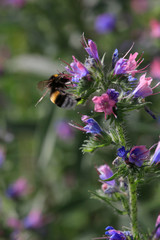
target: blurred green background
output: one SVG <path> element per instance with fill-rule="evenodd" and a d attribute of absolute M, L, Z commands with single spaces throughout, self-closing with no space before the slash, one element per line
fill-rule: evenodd
<path fill-rule="evenodd" d="M 0 239 L 5 240 L 11 239 L 11 234 L 15 230 L 6 223 L 9 218 L 24 219 L 31 209 L 39 208 L 49 223 L 44 226 L 42 230 L 23 230 L 18 240 L 38 240 L 46 238 L 48 240 L 86 240 L 103 235 L 105 227 L 110 225 L 118 229 L 125 225 L 129 227 L 129 220 L 126 216 L 120 217 L 108 206 L 94 199 L 90 199 L 90 194 L 88 190 L 94 190 L 101 188 L 95 166 L 107 162 L 110 166 L 116 155 L 115 149 L 109 148 L 98 151 L 93 154 L 82 154 L 80 150 L 81 145 L 87 135 L 73 129 L 68 129 L 65 137 L 59 124 L 65 122 L 80 122 L 81 114 L 90 114 L 92 107 L 87 110 L 85 105 L 72 110 L 66 110 L 58 108 L 51 103 L 48 94 L 36 108 L 35 105 L 42 94 L 37 88 L 37 82 L 47 79 L 53 74 L 65 70 L 63 60 L 70 63 L 73 55 L 84 63 L 86 54 L 80 42 L 82 34 L 96 42 L 101 57 L 106 52 L 105 65 L 109 70 L 113 51 L 118 48 L 121 56 L 126 53 L 133 43 L 135 43 L 132 52 L 137 51 L 141 54 L 144 50 L 144 58 L 143 67 L 152 63 L 160 54 L 160 36 L 152 36 L 151 20 L 155 19 L 160 22 L 160 1 L 117 0 L 108 1 L 102 0 L 18 0 L 0 0 L 0 150 L 5 160 L 1 166 L 0 171 Z M 150 107 L 157 117 L 156 121 L 144 111 L 131 113 L 127 118 L 126 130 L 128 141 L 135 145 L 146 145 L 148 148 L 158 141 L 160 130 L 160 123 L 157 119 L 160 114 L 160 106 L 159 95 L 147 98 L 154 103 Z M 153 230 L 156 218 L 160 211 L 160 185 L 157 180 L 150 182 L 146 181 L 145 185 L 139 187 L 139 222 L 141 231 Z M 27 178 L 32 190 L 28 195 L 17 201 L 7 197 L 6 192 L 7 187 L 21 177 Z M 112 14 L 115 18 L 114 26 L 106 27 L 106 32 L 100 33 L 95 27 L 96 18 L 103 13 Z M 148 75 L 152 74 L 156 83 L 160 78 L 160 72 L 151 71 L 150 65 L 148 69 Z"/>

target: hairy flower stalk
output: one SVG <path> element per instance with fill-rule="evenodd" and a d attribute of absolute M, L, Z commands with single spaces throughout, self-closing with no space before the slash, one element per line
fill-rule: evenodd
<path fill-rule="evenodd" d="M 137 184 L 134 177 L 134 173 L 133 176 L 131 171 L 130 173 L 127 178 L 128 178 L 129 197 L 130 210 L 130 214 L 131 224 L 132 234 L 135 239 L 138 239 L 135 237 L 138 237 L 138 228 L 137 211 Z M 126 142 L 123 129 L 120 123 L 116 122 L 116 130 L 117 130 L 120 142 L 123 146 L 126 146 Z M 127 154 L 127 150 L 125 156 L 125 158 Z"/>
<path fill-rule="evenodd" d="M 138 229 L 137 212 L 137 184 L 134 178 L 134 176 L 130 175 L 128 176 L 129 190 L 129 196 L 130 210 L 131 226 L 132 230 L 132 234 L 135 240 L 136 238 L 137 240 L 138 234 Z"/>
<path fill-rule="evenodd" d="M 119 141 L 122 146 L 126 146 L 126 142 L 123 130 L 122 124 L 120 122 L 116 121 L 116 129 L 119 139 Z"/>

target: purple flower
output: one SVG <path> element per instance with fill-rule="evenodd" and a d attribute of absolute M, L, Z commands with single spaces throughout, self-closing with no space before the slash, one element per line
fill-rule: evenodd
<path fill-rule="evenodd" d="M 102 130 L 103 131 L 100 127 L 98 123 L 92 118 L 88 118 L 90 117 L 86 115 L 83 115 L 81 119 L 86 125 L 85 127 L 84 125 L 84 127 L 77 124 L 75 125 L 76 124 L 71 124 L 69 125 L 78 129 L 87 133 L 92 133 L 90 134 L 96 135 L 101 134 Z"/>
<path fill-rule="evenodd" d="M 97 170 L 99 173 L 99 178 L 104 181 L 105 180 L 113 176 L 113 173 L 110 167 L 106 164 L 102 165 L 101 166 L 97 168 Z M 108 184 L 113 186 L 114 184 L 115 186 L 115 180 L 110 180 L 112 181 L 107 181 Z"/>
<path fill-rule="evenodd" d="M 1 167 L 5 159 L 5 154 L 4 149 L 0 147 L 0 167 Z"/>
<path fill-rule="evenodd" d="M 128 81 L 132 83 L 133 82 L 137 81 L 137 78 L 136 78 L 131 75 L 128 76 Z"/>
<path fill-rule="evenodd" d="M 41 211 L 37 210 L 32 210 L 24 220 L 23 223 L 24 223 L 24 227 L 28 229 L 37 229 L 41 227 L 45 224 L 44 220 L 44 216 L 43 218 Z"/>
<path fill-rule="evenodd" d="M 140 146 L 135 146 L 130 150 L 125 150 L 125 148 L 123 145 L 122 147 L 118 149 L 117 154 L 120 157 L 125 161 L 126 161 L 127 164 L 130 163 L 134 164 L 139 167 L 141 167 L 145 159 L 146 161 L 150 154 L 150 151 L 143 145 Z"/>
<path fill-rule="evenodd" d="M 109 236 L 109 239 L 112 240 L 126 240 L 127 239 L 125 235 L 120 231 L 114 229 L 113 227 L 109 226 L 104 230 L 106 230 L 105 235 Z"/>
<path fill-rule="evenodd" d="M 95 134 L 99 134 L 103 131 L 102 130 L 99 125 L 93 118 L 90 118 L 88 119 L 84 122 L 88 124 L 83 128 L 86 132 L 87 133 Z"/>
<path fill-rule="evenodd" d="M 81 120 L 85 123 L 87 123 L 87 121 L 90 117 L 87 115 L 82 115 Z"/>
<path fill-rule="evenodd" d="M 72 56 L 73 58 L 73 62 L 69 65 L 71 66 L 67 67 L 69 66 L 65 67 L 66 69 L 72 77 L 72 81 L 77 83 L 81 79 L 84 77 L 86 77 L 89 73 L 89 72 L 86 67 L 73 56 Z"/>
<path fill-rule="evenodd" d="M 25 195 L 28 194 L 29 190 L 30 192 L 30 186 L 28 184 L 27 180 L 24 178 L 19 178 L 19 179 L 8 187 L 7 191 L 6 191 L 8 196 L 11 198 L 15 198 L 15 199 Z"/>
<path fill-rule="evenodd" d="M 156 164 L 160 163 L 160 140 L 155 151 L 154 156 L 153 154 L 152 165 L 153 163 Z"/>
<path fill-rule="evenodd" d="M 123 159 L 124 160 L 125 160 L 129 151 L 124 149 L 126 148 L 123 146 L 117 150 L 117 155 Z"/>
<path fill-rule="evenodd" d="M 125 74 L 126 73 L 127 59 L 121 58 L 116 62 L 116 63 L 114 71 L 115 74 Z"/>
<path fill-rule="evenodd" d="M 137 70 L 137 67 L 143 62 L 143 58 L 142 60 L 141 57 L 137 60 L 136 59 L 138 55 L 138 52 L 133 53 L 135 54 L 130 54 L 129 59 L 125 59 L 124 57 L 119 59 L 116 63 L 114 70 L 114 74 L 118 74 L 116 75 L 123 74 L 130 74 L 135 75 L 133 74 L 143 72 L 142 70 L 146 68 L 144 68 L 139 70 Z"/>
<path fill-rule="evenodd" d="M 137 98 L 138 97 L 144 97 L 142 98 L 146 97 L 150 95 L 152 95 L 153 92 L 151 86 L 150 88 L 151 81 L 152 83 L 152 79 L 151 77 L 147 77 L 146 79 L 146 74 L 143 74 L 140 78 L 139 82 L 136 88 L 135 89 L 132 94 Z"/>
<path fill-rule="evenodd" d="M 96 168 L 99 175 L 100 180 L 102 180 L 102 189 L 104 193 L 111 193 L 115 192 L 115 187 L 114 189 L 115 184 L 115 180 L 107 181 L 105 183 L 105 180 L 113 176 L 113 173 L 109 166 L 106 164 L 102 165 L 100 167 Z"/>
<path fill-rule="evenodd" d="M 135 87 L 135 86 L 137 79 L 138 78 L 136 78 L 131 75 L 129 75 L 128 78 L 128 82 L 130 83 L 131 87 Z"/>
<path fill-rule="evenodd" d="M 69 122 L 63 121 L 58 121 L 58 122 L 55 127 L 56 127 L 56 132 L 59 138 L 65 141 L 65 140 L 69 140 L 73 139 L 74 133 L 73 135 L 73 130 L 69 124 L 67 123 Z"/>
<path fill-rule="evenodd" d="M 115 50 L 112 56 L 112 68 L 114 68 L 117 61 L 118 61 L 119 57 L 118 49 L 115 49 Z"/>
<path fill-rule="evenodd" d="M 114 102 L 118 102 L 119 92 L 117 91 L 114 90 L 116 89 L 108 89 L 107 91 L 107 95 L 108 94 L 110 99 L 116 101 Z"/>
<path fill-rule="evenodd" d="M 139 167 L 141 167 L 145 159 L 146 161 L 150 154 L 150 151 L 143 145 L 140 146 L 135 146 L 130 150 L 129 161 L 130 163 L 134 164 Z"/>
<path fill-rule="evenodd" d="M 156 223 L 155 228 L 156 226 L 155 235 L 155 240 L 156 240 L 160 239 L 160 215 L 159 215 L 156 221 Z"/>
<path fill-rule="evenodd" d="M 102 34 L 106 34 L 112 32 L 114 29 L 116 24 L 116 20 L 114 15 L 112 14 L 105 13 L 103 14 L 102 14 L 98 16 L 97 17 L 95 21 L 95 29 L 97 33 Z"/>
<path fill-rule="evenodd" d="M 91 58 L 95 59 L 97 62 L 99 59 L 98 52 L 96 44 L 91 40 L 88 40 L 88 44 L 86 48 L 85 46 L 85 49 Z"/>

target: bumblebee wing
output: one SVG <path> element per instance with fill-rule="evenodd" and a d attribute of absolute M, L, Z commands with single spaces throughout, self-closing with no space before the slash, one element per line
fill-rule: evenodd
<path fill-rule="evenodd" d="M 51 81 L 52 80 L 45 80 L 38 82 L 37 86 L 39 90 L 40 89 L 42 91 L 49 86 L 49 85 Z"/>
<path fill-rule="evenodd" d="M 35 105 L 35 107 L 39 104 L 48 92 L 50 89 L 48 88 L 44 93 L 42 96 Z"/>

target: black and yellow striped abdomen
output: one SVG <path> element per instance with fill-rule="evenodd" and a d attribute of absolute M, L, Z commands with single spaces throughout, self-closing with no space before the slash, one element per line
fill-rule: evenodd
<path fill-rule="evenodd" d="M 52 93 L 51 92 L 50 99 L 51 101 L 58 106 L 62 108 L 69 108 L 67 109 L 74 107 L 77 103 L 78 102 L 69 95 L 70 94 L 64 93 L 63 93 L 57 90 L 58 91 L 56 91 Z"/>

